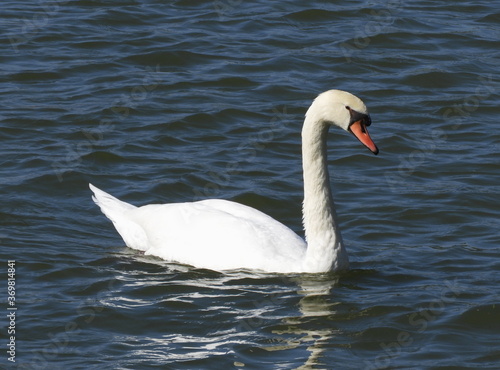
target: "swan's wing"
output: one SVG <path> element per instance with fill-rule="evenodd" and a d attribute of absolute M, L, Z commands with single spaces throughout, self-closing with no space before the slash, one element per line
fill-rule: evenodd
<path fill-rule="evenodd" d="M 291 230 L 274 219 L 255 209 L 233 202 L 222 200 L 206 200 L 201 202 L 143 206 L 129 212 L 129 216 L 132 221 L 142 227 L 147 237 L 149 245 L 146 254 L 155 255 L 164 259 L 217 270 L 245 268 L 272 271 L 290 270 L 291 265 L 301 265 L 305 255 L 305 242 Z"/>

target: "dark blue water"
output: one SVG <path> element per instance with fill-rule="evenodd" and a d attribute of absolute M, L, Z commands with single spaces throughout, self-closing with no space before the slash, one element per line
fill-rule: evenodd
<path fill-rule="evenodd" d="M 229 1 L 79 1 L 6 2 L 2 4 L 0 49 L 0 189 L 2 197 L 0 243 L 2 316 L 0 361 L 3 368 L 36 369 L 391 369 L 500 368 L 500 242 L 500 169 L 499 98 L 500 14 L 495 2 L 356 1 L 340 5 L 317 1 L 305 4 Z M 339 217 L 352 268 L 347 274 L 277 275 L 240 271 L 222 273 L 169 263 L 126 248 L 114 229 L 89 198 L 88 181 L 134 205 L 216 198 L 235 200 L 264 211 L 301 234 L 302 179 L 299 136 L 304 113 L 316 94 L 334 87 L 359 95 L 369 108 L 373 123 L 369 131 L 382 152 L 376 158 L 350 136 L 332 130 L 329 142 L 330 174 Z"/>

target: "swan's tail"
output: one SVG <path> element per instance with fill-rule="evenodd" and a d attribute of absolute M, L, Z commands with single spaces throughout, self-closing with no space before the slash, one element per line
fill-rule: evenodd
<path fill-rule="evenodd" d="M 101 210 L 109 219 L 113 221 L 116 217 L 125 213 L 125 212 L 137 208 L 130 204 L 124 202 L 101 190 L 89 183 L 89 187 L 94 194 L 91 199 L 99 206 Z"/>
<path fill-rule="evenodd" d="M 94 194 L 92 197 L 93 201 L 98 205 L 106 217 L 112 221 L 116 229 L 123 239 L 126 245 L 131 248 L 145 251 L 148 247 L 148 243 L 146 234 L 142 227 L 135 221 L 131 211 L 137 209 L 137 207 L 124 202 L 101 190 L 91 184 L 88 185 Z"/>

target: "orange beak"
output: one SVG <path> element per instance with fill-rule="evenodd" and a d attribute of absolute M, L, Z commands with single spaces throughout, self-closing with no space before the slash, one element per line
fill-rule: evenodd
<path fill-rule="evenodd" d="M 351 124 L 349 128 L 349 131 L 374 154 L 377 155 L 379 151 L 377 147 L 371 138 L 369 134 L 366 126 L 361 119 Z"/>

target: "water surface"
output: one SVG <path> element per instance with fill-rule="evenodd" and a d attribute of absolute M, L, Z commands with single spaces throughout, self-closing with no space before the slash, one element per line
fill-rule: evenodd
<path fill-rule="evenodd" d="M 500 135 L 498 131 L 498 70 L 500 13 L 493 2 L 355 1 L 341 6 L 318 1 L 305 4 L 227 1 L 190 2 L 120 1 L 115 2 L 79 0 L 52 2 L 9 2 L 2 5 L 0 99 L 2 225 L 0 254 L 6 282 L 7 260 L 16 260 L 16 363 L 10 362 L 3 346 L 2 367 L 26 369 L 215 369 L 266 369 L 499 368 L 500 307 L 499 190 Z M 280 275 L 240 271 L 222 273 L 169 263 L 126 248 L 112 226 L 91 201 L 88 181 L 132 204 L 189 201 L 215 197 L 239 201 L 266 212 L 302 234 L 300 132 L 304 112 L 316 94 L 333 87 L 359 95 L 369 107 L 373 123 L 369 131 L 382 152 L 375 157 L 349 135 L 332 130 L 328 152 L 332 185 L 343 235 L 350 254 L 352 270 L 346 274 Z M 5 314 L 1 329 L 2 343 L 9 343 Z"/>

